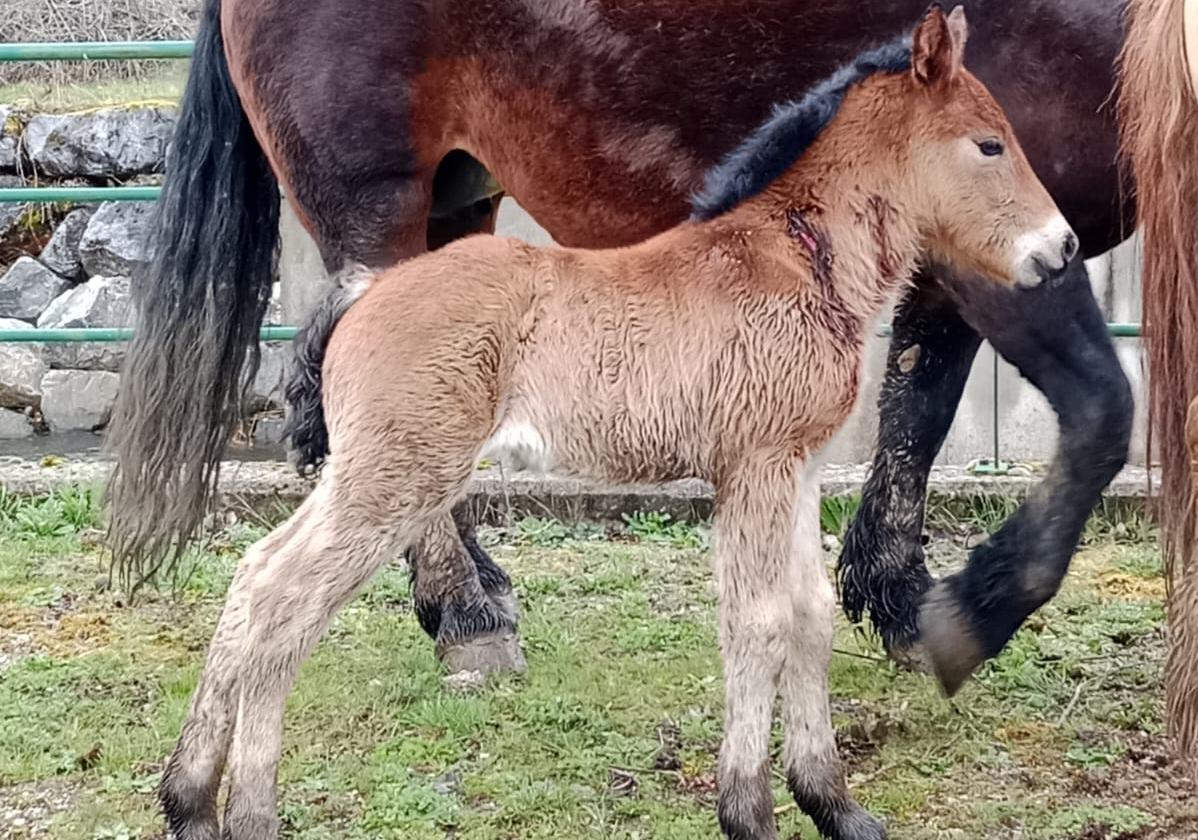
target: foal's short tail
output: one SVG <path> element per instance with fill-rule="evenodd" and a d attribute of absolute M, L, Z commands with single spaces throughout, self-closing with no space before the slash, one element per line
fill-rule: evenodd
<path fill-rule="evenodd" d="M 151 239 L 152 257 L 149 266 L 135 277 L 136 336 L 131 345 L 109 431 L 117 463 L 109 486 L 110 532 L 115 570 L 123 581 L 137 586 L 171 563 L 200 525 L 216 482 L 224 445 L 239 417 L 258 363 L 257 335 L 269 300 L 278 243 L 279 190 L 277 182 L 253 134 L 230 77 L 221 34 L 219 0 L 206 0 Z"/>
<path fill-rule="evenodd" d="M 1123 155 L 1135 182 L 1139 226 L 1143 239 L 1143 316 L 1149 360 L 1150 437 L 1155 439 L 1162 463 L 1161 514 L 1171 595 L 1170 622 L 1173 634 L 1167 681 L 1170 725 L 1179 746 L 1187 755 L 1198 757 L 1198 560 L 1195 556 L 1195 504 L 1186 439 L 1187 404 L 1198 395 L 1198 218 L 1198 94 L 1190 83 L 1182 28 L 1186 0 L 1132 0 L 1129 6 L 1129 28 L 1122 56 L 1120 110 Z"/>
<path fill-rule="evenodd" d="M 284 393 L 290 409 L 285 432 L 295 453 L 297 470 L 304 475 L 314 473 L 324 462 L 329 452 L 329 439 L 323 408 L 322 368 L 328 343 L 338 321 L 369 285 L 372 274 L 363 266 L 349 266 L 334 278 L 334 290 L 322 300 L 296 338 L 294 365 Z"/>

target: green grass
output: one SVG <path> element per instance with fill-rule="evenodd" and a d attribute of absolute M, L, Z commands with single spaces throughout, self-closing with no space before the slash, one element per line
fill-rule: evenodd
<path fill-rule="evenodd" d="M 0 85 L 0 103 L 17 106 L 32 113 L 49 113 L 70 112 L 105 107 L 147 103 L 152 104 L 175 103 L 181 96 L 186 79 L 186 61 L 171 62 L 163 61 L 160 72 L 141 80 L 117 80 L 76 84 L 40 83 L 35 82 Z"/>
<path fill-rule="evenodd" d="M 640 516 L 609 537 L 602 530 L 533 519 L 483 536 L 518 584 L 530 672 L 464 695 L 446 689 L 430 646 L 411 615 L 407 574 L 389 567 L 341 615 L 304 670 L 289 705 L 280 807 L 287 838 L 524 839 L 715 837 L 713 774 L 722 724 L 722 693 L 706 530 L 657 516 Z M 1105 540 L 1080 555 L 1068 586 L 955 701 L 945 701 L 927 678 L 898 670 L 853 628 L 840 626 L 832 671 L 833 707 L 854 793 L 887 821 L 895 838 L 1114 839 L 1134 831 L 1198 826 L 1198 808 L 1169 786 L 1176 773 L 1163 757 L 1159 674 L 1164 647 L 1159 559 L 1152 543 Z M 94 539 L 95 507 L 90 494 L 66 493 L 35 502 L 0 496 L 0 836 L 67 838 L 162 838 L 152 793 L 161 762 L 178 733 L 225 587 L 238 556 L 263 529 L 243 524 L 215 540 L 177 594 L 147 596 L 130 608 L 111 590 Z M 775 779 L 782 838 L 815 838 L 811 824 L 790 806 L 778 765 Z"/>

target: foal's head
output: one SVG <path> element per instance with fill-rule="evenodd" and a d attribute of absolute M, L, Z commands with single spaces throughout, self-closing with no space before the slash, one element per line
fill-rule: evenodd
<path fill-rule="evenodd" d="M 1031 168 L 1006 117 L 987 89 L 962 64 L 967 28 L 963 7 L 958 7 L 947 17 L 934 6 L 913 35 L 910 73 L 902 81 L 906 93 L 915 191 L 926 214 L 924 221 L 933 255 L 949 262 L 1020 286 L 1033 286 L 1062 274 L 1078 250 L 1078 239 Z"/>

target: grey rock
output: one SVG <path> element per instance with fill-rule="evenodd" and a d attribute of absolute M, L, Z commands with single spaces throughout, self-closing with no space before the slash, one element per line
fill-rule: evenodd
<path fill-rule="evenodd" d="M 70 287 L 70 283 L 31 257 L 20 257 L 0 279 L 0 317 L 15 318 L 27 320 L 37 319 L 53 301 Z"/>
<path fill-rule="evenodd" d="M 23 114 L 13 107 L 8 105 L 0 105 L 0 171 L 14 171 L 18 168 L 20 153 L 20 137 L 24 119 Z"/>
<path fill-rule="evenodd" d="M 126 277 L 95 277 L 55 299 L 38 320 L 38 326 L 44 328 L 75 328 L 128 327 L 133 325 L 134 315 L 130 294 L 130 280 Z M 90 342 L 86 343 L 59 343 L 46 345 L 45 359 L 52 368 L 68 368 L 85 370 L 118 371 L 123 360 L 125 351 L 125 342 Z"/>
<path fill-rule="evenodd" d="M 39 115 L 29 121 L 23 134 L 28 156 L 39 170 L 54 177 L 76 176 L 126 178 L 141 174 L 161 171 L 177 119 L 174 109 L 144 108 L 113 108 L 86 113 L 63 115 Z"/>
<path fill-rule="evenodd" d="M 21 138 L 24 146 L 26 155 L 31 159 L 36 155 L 43 153 L 53 131 L 61 124 L 63 116 L 54 114 L 33 115 L 26 123 Z"/>
<path fill-rule="evenodd" d="M 41 397 L 41 382 L 47 370 L 43 360 L 41 346 L 33 343 L 6 343 L 0 343 L 0 407 L 20 409 L 39 405 Z M 32 329 L 31 325 L 23 321 L 5 318 L 0 320 L 0 329 Z"/>
<path fill-rule="evenodd" d="M 93 430 L 101 427 L 107 423 L 117 392 L 119 377 L 115 373 L 99 371 L 51 370 L 42 379 L 42 414 L 52 431 Z"/>
<path fill-rule="evenodd" d="M 153 206 L 142 202 L 106 202 L 91 216 L 79 244 L 79 254 L 85 273 L 89 276 L 131 275 L 135 268 L 148 262 L 150 255 L 147 239 Z"/>
<path fill-rule="evenodd" d="M 71 280 L 83 279 L 83 267 L 80 255 L 80 244 L 93 213 L 89 209 L 80 208 L 69 213 L 59 224 L 39 256 L 40 262 L 56 273 Z"/>
<path fill-rule="evenodd" d="M 0 240 L 2 240 L 15 230 L 30 207 L 30 204 L 0 203 Z M 17 176 L 0 174 L 0 187 L 8 188 L 26 186 L 24 180 Z"/>
<path fill-rule="evenodd" d="M 293 350 L 289 343 L 270 342 L 262 345 L 260 365 L 253 385 L 252 400 L 255 408 L 283 407 L 284 401 L 284 388 Z"/>
<path fill-rule="evenodd" d="M 0 410 L 0 439 L 6 440 L 21 439 L 34 435 L 34 429 L 27 415 L 22 411 Z"/>
<path fill-rule="evenodd" d="M 283 440 L 285 424 L 285 418 L 273 416 L 265 416 L 255 419 L 252 440 L 253 446 L 266 448 L 279 445 Z"/>

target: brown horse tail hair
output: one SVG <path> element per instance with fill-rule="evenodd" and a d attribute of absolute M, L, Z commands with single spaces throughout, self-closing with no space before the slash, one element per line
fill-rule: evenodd
<path fill-rule="evenodd" d="M 258 333 L 269 300 L 278 249 L 279 187 L 232 85 L 221 33 L 219 0 L 206 0 L 150 241 L 151 261 L 133 280 L 137 330 L 123 369 L 120 390 L 109 428 L 116 464 L 108 489 L 109 531 L 115 574 L 131 589 L 173 569 L 180 552 L 201 525 L 217 482 L 220 460 L 226 441 L 240 418 L 259 360 Z"/>
<path fill-rule="evenodd" d="M 334 287 L 313 312 L 296 338 L 294 361 L 284 394 L 289 407 L 284 436 L 290 439 L 297 468 L 301 475 L 311 475 L 320 469 L 329 454 L 329 439 L 323 408 L 322 371 L 326 350 L 336 324 L 355 301 L 366 291 L 373 276 L 365 267 L 354 265 L 345 267 L 334 279 Z"/>
<path fill-rule="evenodd" d="M 1143 243 L 1142 294 L 1149 377 L 1150 453 L 1154 444 L 1162 463 L 1159 512 L 1163 530 L 1172 640 L 1166 671 L 1169 729 L 1183 755 L 1198 757 L 1198 560 L 1195 556 L 1195 500 L 1186 435 L 1187 406 L 1198 393 L 1198 203 L 1198 104 L 1188 76 L 1183 30 L 1184 0 L 1132 0 L 1129 6 L 1128 33 L 1121 58 L 1120 119 L 1124 162 L 1134 179 L 1139 226 Z"/>

